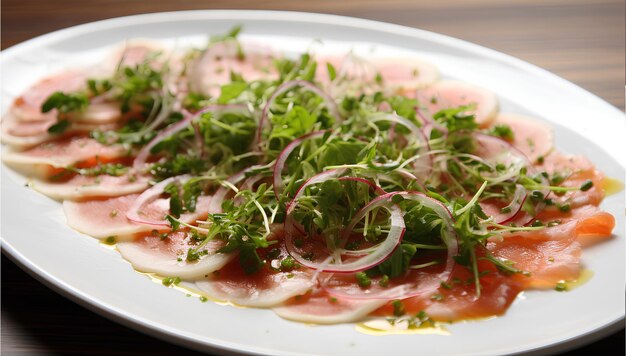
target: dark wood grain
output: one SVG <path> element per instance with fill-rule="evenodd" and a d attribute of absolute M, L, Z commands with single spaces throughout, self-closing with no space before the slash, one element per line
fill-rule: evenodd
<path fill-rule="evenodd" d="M 41 34 L 74 25 L 119 16 L 160 11 L 231 8 L 308 11 L 353 16 L 395 23 L 428 30 L 474 42 L 523 59 L 555 73 L 596 94 L 620 109 L 624 108 L 625 59 L 624 0 L 455 0 L 451 1 L 429 0 L 395 0 L 331 1 L 327 0 L 301 1 L 276 0 L 272 1 L 232 0 L 199 1 L 195 0 L 161 1 L 111 0 L 56 0 L 2 0 L 1 36 L 3 49 Z M 2 256 L 2 354 L 117 354 L 158 355 L 192 353 L 121 326 L 97 315 L 58 295 L 29 276 Z M 579 350 L 589 354 L 621 354 L 624 347 L 624 330 Z"/>

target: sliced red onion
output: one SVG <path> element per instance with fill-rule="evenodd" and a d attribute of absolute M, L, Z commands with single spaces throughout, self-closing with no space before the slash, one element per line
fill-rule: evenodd
<path fill-rule="evenodd" d="M 366 205 L 360 212 L 356 214 L 355 218 L 346 231 L 351 231 L 354 227 L 367 213 L 373 209 L 382 207 L 390 210 L 391 227 L 386 239 L 377 246 L 373 253 L 364 256 L 353 261 L 346 262 L 338 261 L 331 263 L 326 259 L 321 263 L 317 263 L 307 260 L 299 253 L 296 250 L 293 239 L 293 230 L 286 221 L 285 238 L 285 243 L 287 250 L 294 259 L 304 266 L 320 271 L 338 273 L 352 273 L 366 270 L 380 263 L 390 256 L 400 244 L 405 230 L 405 226 L 401 210 L 389 200 L 381 199 L 376 198 Z M 294 199 L 288 210 L 287 220 L 293 220 L 292 214 L 298 201 Z M 325 177 L 326 180 L 332 177 Z"/>
<path fill-rule="evenodd" d="M 241 189 L 246 190 L 252 190 L 255 184 L 265 177 L 263 175 L 259 173 L 252 176 L 248 178 L 244 181 L 243 182 L 241 186 Z"/>
<path fill-rule="evenodd" d="M 282 177 L 282 173 L 286 162 L 289 156 L 294 149 L 300 145 L 303 141 L 316 138 L 321 137 L 329 131 L 323 130 L 321 131 L 316 131 L 302 136 L 294 140 L 285 147 L 278 156 L 274 165 L 273 170 L 273 183 L 274 193 L 277 200 L 280 200 L 279 196 L 282 192 L 284 188 Z"/>
<path fill-rule="evenodd" d="M 521 168 L 526 167 L 532 168 L 532 162 L 519 150 L 506 141 L 497 137 L 480 133 L 474 133 L 473 135 L 477 143 L 477 149 L 475 154 L 483 159 L 493 167 L 498 163 L 507 165 L 509 170 L 503 174 L 498 174 L 492 177 L 486 175 L 482 177 L 492 183 L 501 183 L 512 179 L 518 176 Z"/>
<path fill-rule="evenodd" d="M 519 209 L 517 214 L 508 221 L 504 222 L 505 223 L 512 224 L 518 226 L 526 226 L 533 222 L 535 218 L 535 216 L 545 209 L 546 204 L 544 199 L 547 198 L 551 191 L 548 189 L 539 190 L 544 198 L 539 201 L 534 204 L 534 215 L 530 214 L 523 209 L 524 204 L 528 199 L 528 194 L 526 200 Z M 549 186 L 549 182 L 547 178 L 542 175 L 540 175 L 542 182 L 541 184 L 545 186 Z M 532 174 L 539 174 L 533 166 L 528 167 L 528 171 Z"/>
<path fill-rule="evenodd" d="M 528 175 L 537 175 L 538 173 L 536 169 L 526 155 L 520 150 L 503 139 L 490 135 L 479 133 L 473 133 L 479 145 L 479 151 L 475 153 L 488 162 L 501 163 L 509 165 L 509 171 L 502 175 L 497 176 L 493 178 L 484 177 L 492 183 L 500 183 L 509 180 L 514 180 L 519 174 L 521 168 L 526 167 Z M 518 225 L 527 225 L 535 218 L 521 209 L 526 201 L 523 201 L 516 214 L 502 223 L 512 223 Z M 545 208 L 545 201 L 542 199 L 534 205 L 535 215 Z M 542 181 L 541 185 L 545 186 L 549 185 L 548 179 L 539 174 Z M 546 188 L 540 191 L 545 199 L 549 195 L 550 190 Z"/>
<path fill-rule="evenodd" d="M 396 134 L 396 129 L 397 123 L 393 122 L 390 127 L 389 131 L 389 135 L 388 138 L 389 142 L 393 142 L 395 140 Z"/>
<path fill-rule="evenodd" d="M 141 150 L 138 154 L 133 163 L 133 169 L 136 171 L 140 171 L 144 166 L 150 154 L 150 150 L 156 145 L 168 137 L 188 127 L 193 120 L 205 113 L 234 109 L 247 109 L 245 105 L 234 104 L 220 105 L 217 104 L 208 106 L 193 114 L 184 111 L 184 118 L 181 120 L 169 126 L 155 137 L 145 146 Z"/>
<path fill-rule="evenodd" d="M 523 206 L 528 196 L 528 192 L 526 188 L 519 184 L 517 184 L 513 197 L 510 203 L 492 216 L 495 222 L 499 224 L 504 224 L 509 222 L 513 220 L 515 216 L 519 213 Z M 484 204 L 481 204 L 485 210 L 488 207 Z M 501 212 L 504 210 L 506 212 Z"/>
<path fill-rule="evenodd" d="M 270 107 L 277 97 L 295 87 L 300 86 L 316 94 L 324 99 L 328 108 L 333 116 L 341 120 L 341 115 L 338 107 L 334 100 L 331 96 L 311 82 L 304 80 L 294 80 L 282 83 L 269 98 L 262 111 L 257 130 L 255 145 L 261 143 L 262 132 L 269 113 Z"/>
<path fill-rule="evenodd" d="M 357 286 L 353 283 L 345 283 L 345 277 L 329 278 L 323 287 L 332 295 L 345 298 L 356 299 L 403 299 L 419 295 L 434 293 L 439 287 L 442 282 L 448 282 L 455 264 L 454 258 L 459 252 L 458 239 L 453 227 L 454 221 L 451 213 L 442 203 L 419 192 L 393 192 L 378 197 L 369 204 L 377 208 L 383 201 L 391 202 L 394 195 L 400 195 L 405 199 L 414 200 L 434 211 L 444 222 L 444 228 L 442 238 L 447 247 L 447 255 L 445 269 L 434 277 L 426 279 L 420 278 L 407 278 L 411 281 L 392 287 L 386 288 L 374 283 L 368 288 L 364 289 Z M 350 231 L 365 214 L 358 214 L 345 231 Z M 370 248 L 361 251 L 369 253 Z"/>
<path fill-rule="evenodd" d="M 409 129 L 411 133 L 411 138 L 415 140 L 420 144 L 421 148 L 418 153 L 421 157 L 411 162 L 416 174 L 416 179 L 418 176 L 420 180 L 424 181 L 428 179 L 432 172 L 433 162 L 432 154 L 429 154 L 430 148 L 427 137 L 422 130 L 419 129 L 414 123 L 407 119 L 394 113 L 390 114 L 386 113 L 371 115 L 369 118 L 370 122 L 386 121 L 402 125 Z"/>
<path fill-rule="evenodd" d="M 369 121 L 374 122 L 384 121 L 388 121 L 394 124 L 400 124 L 404 126 L 409 129 L 415 138 L 420 141 L 424 142 L 426 141 L 421 135 L 423 134 L 415 124 L 409 120 L 405 118 L 394 113 L 378 113 L 368 117 Z"/>
<path fill-rule="evenodd" d="M 188 175 L 182 175 L 168 178 L 156 184 L 139 195 L 127 212 L 126 217 L 133 222 L 146 225 L 159 226 L 169 226 L 169 222 L 162 220 L 150 220 L 141 217 L 140 214 L 142 208 L 159 197 L 163 193 L 166 186 L 173 182 L 184 183 L 192 177 Z"/>
<path fill-rule="evenodd" d="M 358 182 L 363 183 L 369 186 L 379 195 L 386 194 L 386 191 L 381 188 L 381 187 L 370 181 L 364 178 L 356 177 L 352 177 L 346 176 L 348 177 L 342 177 L 338 178 L 338 180 L 343 181 L 354 181 Z"/>
<path fill-rule="evenodd" d="M 341 168 L 333 169 L 322 172 L 310 178 L 304 183 L 299 187 L 292 201 L 288 204 L 286 213 L 288 217 L 292 213 L 295 208 L 297 200 L 301 197 L 304 193 L 305 188 L 312 185 L 324 182 L 330 179 L 336 178 L 342 175 L 347 169 Z"/>
<path fill-rule="evenodd" d="M 222 213 L 222 203 L 230 191 L 231 193 L 231 188 L 224 186 L 220 186 L 215 192 L 212 196 L 209 204 L 208 211 L 211 214 Z M 261 167 L 256 165 L 247 168 L 233 175 L 225 180 L 234 185 L 244 180 L 247 173 L 255 169 Z"/>
<path fill-rule="evenodd" d="M 435 121 L 433 118 L 425 115 L 422 112 L 419 108 L 416 108 L 416 112 L 422 124 L 422 132 L 429 141 L 431 134 L 432 130 L 435 129 L 443 134 L 444 137 L 447 137 L 448 133 L 448 129 L 444 126 Z"/>

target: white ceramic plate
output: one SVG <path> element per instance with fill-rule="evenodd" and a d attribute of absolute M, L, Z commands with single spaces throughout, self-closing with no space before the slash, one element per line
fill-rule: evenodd
<path fill-rule="evenodd" d="M 357 332 L 353 325 L 312 326 L 286 321 L 267 310 L 236 308 L 198 301 L 172 289 L 165 288 L 136 273 L 114 250 L 106 249 L 94 239 L 81 235 L 67 227 L 59 204 L 24 187 L 25 180 L 2 167 L 2 241 L 4 252 L 43 282 L 88 308 L 126 325 L 170 341 L 198 349 L 270 354 L 431 354 L 485 355 L 567 349 L 601 337 L 624 324 L 624 199 L 622 193 L 607 198 L 601 206 L 617 217 L 616 236 L 611 241 L 585 250 L 582 263 L 596 274 L 588 283 L 567 293 L 551 291 L 527 292 L 515 302 L 505 316 L 487 320 L 455 324 L 448 327 L 452 335 L 401 335 L 371 336 Z M 2 102 L 5 109 L 14 96 L 45 74 L 66 66 L 94 60 L 106 47 L 129 38 L 141 37 L 162 40 L 197 41 L 209 34 L 223 33 L 236 24 L 243 24 L 245 37 L 269 40 L 277 47 L 294 51 L 319 46 L 312 41 L 319 38 L 332 50 L 384 53 L 414 52 L 437 65 L 444 76 L 474 83 L 497 92 L 503 110 L 534 115 L 554 124 L 557 147 L 563 151 L 587 155 L 609 176 L 624 180 L 624 115 L 604 101 L 574 85 L 532 65 L 485 48 L 436 34 L 390 24 L 336 16 L 286 12 L 234 11 L 200 11 L 142 15 L 97 22 L 52 33 L 10 48 L 2 53 Z"/>

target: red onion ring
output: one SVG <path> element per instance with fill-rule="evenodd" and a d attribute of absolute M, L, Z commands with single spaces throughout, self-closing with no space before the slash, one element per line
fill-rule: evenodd
<path fill-rule="evenodd" d="M 224 200 L 227 195 L 231 190 L 231 188 L 221 185 L 215 192 L 212 196 L 209 204 L 208 211 L 211 214 L 222 213 L 222 204 Z M 244 180 L 246 174 L 254 169 L 261 167 L 256 165 L 247 168 L 237 173 L 226 179 L 230 183 L 234 185 Z"/>
<path fill-rule="evenodd" d="M 140 194 L 131 206 L 126 214 L 127 219 L 133 222 L 146 225 L 159 226 L 170 226 L 168 222 L 164 221 L 149 220 L 141 217 L 139 214 L 142 207 L 158 198 L 163 193 L 166 186 L 174 182 L 184 183 L 192 177 L 188 175 L 182 175 L 180 176 L 170 177 L 158 183 Z"/>
<path fill-rule="evenodd" d="M 389 210 L 391 214 L 391 228 L 387 237 L 374 252 L 352 262 L 337 264 L 332 264 L 327 261 L 320 263 L 314 263 L 304 258 L 296 251 L 293 240 L 293 231 L 290 227 L 293 223 L 288 223 L 289 220 L 293 220 L 292 214 L 297 204 L 296 198 L 289 206 L 285 231 L 285 245 L 290 255 L 303 266 L 323 272 L 344 273 L 351 273 L 366 270 L 380 263 L 390 256 L 400 244 L 405 230 L 405 226 L 400 209 L 389 201 L 378 197 L 369 203 L 356 214 L 354 222 L 349 225 L 348 231 L 351 231 L 356 223 L 368 213 L 371 209 L 383 207 Z M 316 183 L 322 182 L 332 178 L 336 174 L 330 174 L 322 177 L 316 180 Z"/>
<path fill-rule="evenodd" d="M 446 268 L 434 278 L 430 279 L 423 283 L 419 280 L 414 283 L 405 283 L 388 289 L 377 286 L 369 289 L 354 288 L 353 284 L 348 286 L 332 285 L 332 278 L 328 279 L 323 287 L 332 295 L 344 298 L 355 299 L 403 299 L 411 297 L 435 292 L 439 287 L 442 281 L 446 282 L 449 281 L 455 262 L 453 257 L 457 255 L 459 250 L 458 239 L 453 228 L 454 220 L 452 214 L 442 203 L 423 194 L 418 192 L 408 192 L 392 192 L 375 198 L 368 206 L 378 207 L 380 201 L 392 201 L 393 196 L 399 195 L 406 199 L 414 200 L 433 210 L 439 216 L 444 220 L 445 228 L 446 233 L 442 236 L 447 248 Z M 351 231 L 358 222 L 368 211 L 362 214 L 363 208 L 355 217 L 346 230 Z"/>
<path fill-rule="evenodd" d="M 422 131 L 426 138 L 430 140 L 431 133 L 433 129 L 440 131 L 444 137 L 447 137 L 448 131 L 446 127 L 436 122 L 432 117 L 428 117 L 423 114 L 421 110 L 417 106 L 416 110 L 417 116 L 421 119 L 422 127 Z"/>
<path fill-rule="evenodd" d="M 294 149 L 300 145 L 303 141 L 320 137 L 330 131 L 323 130 L 309 133 L 298 138 L 289 143 L 281 152 L 278 156 L 274 165 L 273 170 L 273 183 L 274 193 L 277 200 L 280 200 L 279 196 L 282 191 L 284 187 L 282 177 L 282 173 L 285 164 L 289 156 Z"/>
<path fill-rule="evenodd" d="M 372 189 L 379 195 L 386 194 L 387 192 L 381 188 L 381 187 L 370 181 L 364 178 L 346 176 L 348 177 L 342 177 L 338 178 L 338 180 L 343 181 L 354 181 L 366 184 L 367 185 Z"/>
<path fill-rule="evenodd" d="M 150 154 L 151 149 L 166 138 L 188 127 L 192 121 L 207 112 L 213 112 L 231 109 L 246 109 L 246 105 L 234 104 L 228 104 L 222 105 L 217 104 L 208 106 L 193 114 L 184 111 L 184 118 L 178 122 L 171 125 L 157 135 L 145 146 L 141 150 L 133 162 L 133 170 L 138 171 L 143 168 Z"/>
<path fill-rule="evenodd" d="M 474 136 L 483 149 L 489 150 L 489 146 L 497 145 L 501 147 L 501 151 L 505 153 L 515 164 L 515 160 L 521 161 L 529 174 L 538 175 L 538 172 L 528 157 L 520 150 L 501 138 L 481 133 L 474 133 Z M 515 215 L 514 215 L 500 223 L 513 223 L 520 226 L 523 226 L 527 225 L 533 221 L 534 217 L 522 209 L 526 199 L 521 204 Z M 544 199 L 547 198 L 550 193 L 550 189 L 539 190 L 544 198 L 534 205 L 535 215 L 542 211 L 545 207 Z M 539 175 L 543 185 L 548 187 L 549 181 L 543 175 Z M 511 172 L 511 177 L 516 176 L 519 172 Z M 481 157 L 488 162 L 490 157 Z"/>
<path fill-rule="evenodd" d="M 420 157 L 411 163 L 411 164 L 416 172 L 416 176 L 425 181 L 432 173 L 433 169 L 433 159 L 431 154 L 428 154 L 430 147 L 427 137 L 424 132 L 417 127 L 414 123 L 407 119 L 394 113 L 391 114 L 385 113 L 383 114 L 379 114 L 373 115 L 369 118 L 371 122 L 384 121 L 389 121 L 395 124 L 400 124 L 409 129 L 411 133 L 411 137 L 421 143 L 422 148 L 419 150 L 418 154 L 423 154 L 423 157 Z"/>
<path fill-rule="evenodd" d="M 498 212 L 492 215 L 494 221 L 499 224 L 504 224 L 513 220 L 515 216 L 519 213 L 528 197 L 528 192 L 526 188 L 519 184 L 517 184 L 513 197 L 508 205 L 504 207 Z M 485 203 L 479 203 L 484 210 L 488 210 L 490 206 Z M 506 210 L 506 212 L 502 212 L 502 210 Z"/>

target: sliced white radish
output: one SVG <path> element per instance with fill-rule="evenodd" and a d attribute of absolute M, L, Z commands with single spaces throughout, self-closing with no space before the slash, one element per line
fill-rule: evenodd
<path fill-rule="evenodd" d="M 118 124 L 106 124 L 98 125 L 83 123 L 73 123 L 60 135 L 47 133 L 48 128 L 57 122 L 55 118 L 51 118 L 47 120 L 35 121 L 18 121 L 13 115 L 8 115 L 3 118 L 1 129 L 0 141 L 4 144 L 8 145 L 17 150 L 23 150 L 38 145 L 42 143 L 59 139 L 74 134 L 87 134 L 94 130 L 100 130 L 105 131 L 117 129 Z"/>
<path fill-rule="evenodd" d="M 116 102 L 105 102 L 101 103 L 91 103 L 84 112 L 69 113 L 68 120 L 78 123 L 93 124 L 95 125 L 116 123 L 122 119 L 121 104 Z"/>
<path fill-rule="evenodd" d="M 47 114 L 41 113 L 41 107 L 48 97 L 57 91 L 64 92 L 69 92 L 82 89 L 86 86 L 87 72 L 75 70 L 70 70 L 44 79 L 36 83 L 28 89 L 19 97 L 15 100 L 11 112 L 15 115 L 22 121 L 38 121 L 50 117 L 54 117 L 55 113 Z"/>
<path fill-rule="evenodd" d="M 509 126 L 514 134 L 512 144 L 526 155 L 534 164 L 538 158 L 547 156 L 553 149 L 553 130 L 549 125 L 534 118 L 521 115 L 508 113 L 504 114 L 499 114 L 491 125 L 493 126 L 501 124 Z"/>
<path fill-rule="evenodd" d="M 267 249 L 259 250 L 260 257 L 265 260 L 263 265 L 257 272 L 247 275 L 238 261 L 233 261 L 207 278 L 196 283 L 199 289 L 215 299 L 226 301 L 242 306 L 257 307 L 274 307 L 293 297 L 305 294 L 316 285 L 316 276 L 314 272 L 306 268 L 298 267 L 285 270 L 281 270 L 281 262 L 289 256 L 284 246 L 283 240 L 279 239 L 276 244 Z M 282 226 L 274 226 L 270 240 L 282 233 Z M 272 251 L 276 254 L 268 258 L 268 251 Z"/>
<path fill-rule="evenodd" d="M 80 202 L 67 200 L 62 203 L 68 225 L 79 232 L 101 239 L 113 236 L 119 241 L 129 240 L 138 234 L 152 231 L 155 227 L 134 223 L 126 218 L 126 213 L 140 194 L 131 194 L 113 198 L 89 200 Z M 199 196 L 195 213 L 186 213 L 181 215 L 180 220 L 191 225 L 197 220 L 206 218 L 210 197 L 206 196 Z M 169 211 L 169 199 L 157 199 L 142 209 L 144 214 L 161 220 Z M 163 229 L 157 226 L 157 230 Z"/>
<path fill-rule="evenodd" d="M 236 254 L 224 254 L 216 252 L 225 244 L 220 240 L 212 240 L 198 250 L 207 252 L 202 254 L 198 260 L 189 262 L 186 258 L 189 248 L 196 249 L 198 245 L 187 232 L 179 231 L 168 234 L 168 238 L 163 239 L 159 236 L 147 236 L 133 242 L 123 242 L 117 244 L 117 248 L 123 257 L 131 263 L 135 269 L 141 272 L 154 273 L 164 276 L 193 280 L 202 278 L 226 265 Z"/>
<path fill-rule="evenodd" d="M 498 99 L 493 93 L 485 89 L 459 81 L 446 80 L 437 82 L 428 87 L 418 90 L 417 97 L 423 107 L 425 107 L 431 116 L 438 112 L 439 110 L 449 108 L 455 108 L 465 105 L 475 105 L 475 109 L 468 111 L 475 115 L 476 122 L 482 127 L 488 126 L 495 118 L 498 108 Z"/>
<path fill-rule="evenodd" d="M 150 178 L 142 176 L 132 176 L 126 175 L 117 177 L 108 175 L 94 176 L 83 176 L 77 175 L 66 181 L 57 183 L 36 179 L 31 179 L 30 184 L 34 189 L 51 198 L 61 200 L 67 199 L 72 200 L 101 197 L 112 197 L 130 194 L 140 192 L 147 188 Z"/>
<path fill-rule="evenodd" d="M 216 299 L 230 302 L 237 305 L 252 307 L 274 307 L 293 297 L 304 294 L 314 286 L 313 274 L 310 270 L 275 271 L 266 267 L 252 275 L 245 275 L 239 266 L 237 261 L 233 261 L 234 267 L 228 266 L 220 270 L 218 274 L 210 275 L 208 279 L 196 282 L 197 287 L 211 297 Z"/>
<path fill-rule="evenodd" d="M 422 88 L 432 84 L 439 79 L 439 74 L 437 68 L 433 65 L 421 59 L 414 57 L 403 57 L 401 58 L 395 58 L 375 59 L 372 61 L 374 66 L 382 78 L 383 85 L 386 87 L 393 87 L 402 90 L 406 90 Z"/>
<path fill-rule="evenodd" d="M 269 48 L 251 43 L 242 43 L 234 41 L 224 41 L 212 44 L 207 48 L 193 65 L 190 70 L 190 82 L 193 90 L 214 96 L 219 96 L 221 91 L 221 86 L 225 84 L 231 83 L 231 72 L 240 75 L 248 82 L 261 79 L 273 79 L 277 78 L 277 72 L 273 65 L 274 54 Z"/>
<path fill-rule="evenodd" d="M 59 168 L 63 168 L 80 165 L 82 167 L 86 167 L 91 166 L 97 163 L 103 163 L 126 156 L 128 152 L 125 148 L 119 145 L 104 145 L 91 138 L 83 137 L 74 137 L 72 138 L 45 143 L 25 151 L 16 151 L 8 148 L 2 155 L 2 160 L 9 166 L 25 175 L 42 178 L 46 178 L 57 173 Z"/>
<path fill-rule="evenodd" d="M 387 303 L 387 300 L 362 300 L 339 298 L 332 297 L 322 290 L 319 290 L 309 295 L 294 298 L 284 305 L 273 308 L 274 312 L 281 317 L 287 319 L 300 322 L 320 324 L 328 324 L 347 323 L 357 321 L 363 318 L 380 307 Z"/>
<path fill-rule="evenodd" d="M 415 90 L 432 84 L 440 78 L 437 68 L 431 64 L 417 57 L 381 58 L 364 59 L 351 53 L 341 57 L 318 56 L 316 79 L 325 86 L 336 84 L 337 88 L 332 88 L 333 92 L 337 89 L 352 90 L 369 92 L 368 86 L 383 86 L 385 90 L 395 93 L 406 93 L 413 98 Z M 328 69 L 328 64 L 333 66 L 337 80 L 349 79 L 351 82 L 336 82 L 331 84 L 330 75 Z"/>
<path fill-rule="evenodd" d="M 166 187 L 171 184 L 183 184 L 191 178 L 189 175 L 182 175 L 180 176 L 170 177 L 156 184 L 139 195 L 126 214 L 126 216 L 130 221 L 141 224 L 152 226 L 170 226 L 169 222 L 165 220 L 163 215 L 153 216 L 148 208 L 149 204 L 158 199 L 163 194 Z M 164 210 L 168 212 L 169 208 Z"/>

